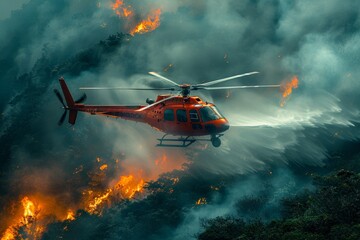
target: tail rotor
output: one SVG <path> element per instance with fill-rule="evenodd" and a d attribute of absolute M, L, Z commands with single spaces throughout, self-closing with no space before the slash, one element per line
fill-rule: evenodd
<path fill-rule="evenodd" d="M 63 105 L 64 108 L 66 108 L 66 106 L 64 102 L 64 100 L 60 92 L 56 89 L 54 89 L 54 92 L 57 97 L 62 105 Z"/>
<path fill-rule="evenodd" d="M 78 110 L 72 109 L 75 105 L 73 104 L 80 104 L 84 102 L 87 98 L 86 94 L 84 93 L 80 98 L 75 101 L 73 101 L 69 91 L 64 81 L 63 83 L 61 82 L 65 80 L 61 79 L 60 78 L 60 83 L 62 83 L 62 87 L 66 99 L 67 105 L 66 105 L 63 97 L 59 90 L 55 89 L 54 88 L 54 92 L 61 104 L 64 111 L 60 118 L 57 125 L 61 126 L 64 122 L 67 115 L 68 110 L 70 110 L 70 112 L 69 123 L 74 124 L 76 119 L 77 111 Z M 67 96 L 65 95 L 68 94 Z"/>
<path fill-rule="evenodd" d="M 54 92 L 57 97 L 62 105 L 64 110 L 64 111 L 61 117 L 58 122 L 58 124 L 60 127 L 63 123 L 66 117 L 67 113 L 67 109 L 68 109 L 64 102 L 64 100 L 60 92 L 56 89 L 54 89 Z"/>
<path fill-rule="evenodd" d="M 87 98 L 87 96 L 84 92 L 83 94 L 80 98 L 75 101 L 76 104 L 77 102 L 77 104 L 85 102 Z"/>

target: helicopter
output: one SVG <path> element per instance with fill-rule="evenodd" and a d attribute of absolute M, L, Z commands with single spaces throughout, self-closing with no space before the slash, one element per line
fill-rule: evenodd
<path fill-rule="evenodd" d="M 218 87 L 212 87 L 212 85 L 247 76 L 259 73 L 260 72 L 250 72 L 194 85 L 188 84 L 179 84 L 155 72 L 148 73 L 166 82 L 173 86 L 162 88 L 137 88 L 115 87 L 81 87 L 80 90 L 112 90 L 135 91 L 157 90 L 158 91 L 177 91 L 177 94 L 162 94 L 157 96 L 156 100 L 146 99 L 146 105 L 119 106 L 87 105 L 83 104 L 87 97 L 85 93 L 75 102 L 63 77 L 59 78 L 59 81 L 65 101 L 58 90 L 54 88 L 54 92 L 62 105 L 64 112 L 58 123 L 60 126 L 64 121 L 68 111 L 69 113 L 68 123 L 75 125 L 78 111 L 83 112 L 93 115 L 99 115 L 116 118 L 120 118 L 137 122 L 146 123 L 152 127 L 164 133 L 162 138 L 156 139 L 160 142 L 156 146 L 165 147 L 187 147 L 197 141 L 210 141 L 214 147 L 218 147 L 222 144 L 220 138 L 230 127 L 228 120 L 223 116 L 214 104 L 203 100 L 197 96 L 190 96 L 191 91 L 204 90 L 210 91 L 217 90 L 235 89 L 256 88 L 277 88 L 281 85 L 230 86 Z M 200 139 L 199 136 L 210 136 L 210 139 Z M 175 137 L 169 137 L 170 134 Z"/>

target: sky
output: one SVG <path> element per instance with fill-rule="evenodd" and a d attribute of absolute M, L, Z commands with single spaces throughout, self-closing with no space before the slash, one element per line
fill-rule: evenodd
<path fill-rule="evenodd" d="M 307 1 L 214 1 L 164 0 L 124 1 L 136 14 L 131 20 L 118 16 L 108 0 L 95 2 L 82 0 L 74 1 L 67 0 L 53 1 L 30 0 L 26 1 L 13 1 L 9 4 L 0 3 L 1 14 L 0 23 L 0 77 L 0 107 L 1 111 L 0 140 L 2 144 L 1 192 L 5 197 L 0 201 L 3 209 L 27 195 L 61 201 L 75 210 L 81 208 L 81 191 L 89 185 L 89 172 L 98 167 L 98 158 L 107 163 L 119 158 L 123 166 L 107 175 L 104 188 L 111 186 L 113 180 L 140 167 L 147 179 L 156 180 L 159 174 L 181 168 L 183 162 L 191 163 L 192 173 L 198 177 L 236 178 L 227 188 L 225 200 L 184 212 L 182 222 L 173 229 L 178 239 L 187 239 L 183 232 L 194 234 L 200 230 L 200 219 L 234 212 L 233 203 L 245 195 L 259 194 L 255 186 L 263 184 L 259 172 L 277 172 L 270 183 L 277 188 L 270 195 L 279 199 L 285 191 L 294 191 L 301 185 L 308 185 L 307 181 L 297 178 L 292 167 L 296 165 L 304 168 L 323 167 L 340 142 L 359 142 L 359 90 L 360 22 L 358 1 L 352 0 L 342 4 L 337 0 Z M 77 88 L 85 86 L 143 87 L 160 83 L 146 73 L 153 70 L 179 83 L 199 83 L 257 70 L 259 74 L 232 81 L 229 85 L 281 84 L 297 76 L 300 84 L 281 107 L 281 91 L 277 89 L 259 89 L 193 93 L 215 104 L 229 121 L 231 126 L 222 138 L 221 148 L 214 148 L 205 143 L 196 143 L 185 150 L 155 148 L 156 139 L 163 135 L 148 126 L 126 121 L 79 114 L 76 125 L 58 127 L 57 122 L 63 112 L 53 92 L 53 88 L 59 88 L 57 78 L 63 74 L 75 98 L 83 93 Z M 89 50 L 96 56 L 96 44 L 117 33 L 128 33 L 137 22 L 150 16 L 157 9 L 161 9 L 160 24 L 154 31 L 127 37 L 121 47 L 113 48 L 111 54 L 100 53 L 100 62 L 93 66 L 75 64 L 79 53 Z M 135 93 L 87 92 L 87 104 L 145 104 L 146 97 L 155 98 L 158 92 Z M 165 158 L 170 163 L 162 169 L 156 168 L 154 161 Z M 1 231 L 9 225 L 8 217 L 1 225 Z M 246 182 L 242 182 L 243 176 L 251 176 Z M 73 174 L 81 168 L 83 173 L 79 175 Z M 163 237 L 171 239 L 167 231 Z M 109 220 L 110 214 L 102 217 Z"/>

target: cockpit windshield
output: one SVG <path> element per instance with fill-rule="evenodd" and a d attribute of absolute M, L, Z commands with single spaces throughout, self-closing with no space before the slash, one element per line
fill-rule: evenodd
<path fill-rule="evenodd" d="M 211 106 L 211 107 L 220 118 L 224 118 L 224 117 L 215 106 Z"/>
<path fill-rule="evenodd" d="M 216 108 L 215 106 L 210 106 L 212 107 L 207 106 L 206 107 L 200 108 L 200 114 L 203 122 L 206 122 L 219 119 L 224 118 L 219 112 Z"/>

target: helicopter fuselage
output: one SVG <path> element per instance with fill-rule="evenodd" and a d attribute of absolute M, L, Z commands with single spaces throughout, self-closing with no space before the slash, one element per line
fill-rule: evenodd
<path fill-rule="evenodd" d="M 76 103 L 68 110 L 80 111 L 94 115 L 101 115 L 116 118 L 120 118 L 133 121 L 145 123 L 158 130 L 172 135 L 193 136 L 215 135 L 223 132 L 229 129 L 229 124 L 226 118 L 221 115 L 214 104 L 202 101 L 199 97 L 195 96 L 187 97 L 167 95 L 159 95 L 154 103 L 147 106 L 145 105 L 131 106 L 104 106 L 77 104 Z"/>

